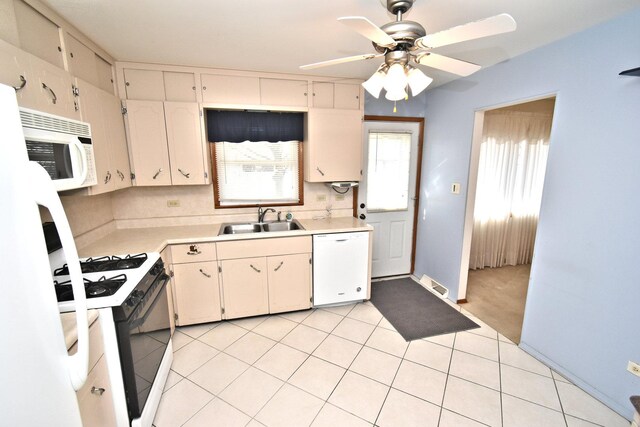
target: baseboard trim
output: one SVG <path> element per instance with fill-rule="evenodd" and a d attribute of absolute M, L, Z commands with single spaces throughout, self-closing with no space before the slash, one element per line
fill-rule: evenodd
<path fill-rule="evenodd" d="M 461 299 L 456 301 L 457 304 L 463 304 L 468 303 L 468 302 L 466 298 L 465 299 Z"/>

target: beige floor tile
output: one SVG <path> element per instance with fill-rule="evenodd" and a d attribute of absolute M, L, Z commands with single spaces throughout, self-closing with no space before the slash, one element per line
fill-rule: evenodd
<path fill-rule="evenodd" d="M 445 409 L 443 409 L 441 413 L 439 427 L 481 427 L 485 426 L 485 425 L 471 419 Z"/>
<path fill-rule="evenodd" d="M 219 350 L 223 350 L 247 333 L 247 330 L 244 329 L 229 322 L 223 322 L 222 324 L 206 333 L 199 338 L 199 340 Z"/>
<path fill-rule="evenodd" d="M 197 338 L 199 337 L 213 328 L 218 326 L 220 324 L 217 322 L 212 322 L 214 323 L 209 323 L 178 327 L 176 330 L 193 338 Z"/>
<path fill-rule="evenodd" d="M 348 318 L 344 318 L 332 332 L 331 334 L 363 344 L 366 342 L 375 328 L 375 326 L 364 322 Z"/>
<path fill-rule="evenodd" d="M 563 382 L 571 384 L 571 381 L 566 378 L 562 375 L 552 370 L 551 372 L 554 379 L 554 380 Z"/>
<path fill-rule="evenodd" d="M 351 318 L 375 325 L 377 325 L 383 317 L 382 315 L 374 306 L 361 303 L 355 306 L 347 316 L 347 317 Z"/>
<path fill-rule="evenodd" d="M 393 382 L 392 387 L 423 399 L 435 404 L 441 405 L 444 393 L 447 375 L 439 371 L 405 360 L 403 360 L 396 376 Z"/>
<path fill-rule="evenodd" d="M 329 333 L 338 325 L 343 318 L 342 316 L 323 310 L 317 310 L 307 317 L 302 323 L 303 324 Z"/>
<path fill-rule="evenodd" d="M 502 392 L 525 400 L 542 405 L 555 410 L 562 411 L 553 379 L 506 365 L 502 365 L 501 370 Z"/>
<path fill-rule="evenodd" d="M 530 355 L 520 348 L 513 344 L 509 344 L 504 342 L 499 342 L 500 354 L 500 363 L 508 365 L 529 371 L 549 377 L 552 376 L 550 368 Z"/>
<path fill-rule="evenodd" d="M 252 317 L 229 320 L 234 324 L 248 330 L 252 330 L 253 329 L 268 318 L 270 316 L 256 316 Z"/>
<path fill-rule="evenodd" d="M 176 384 L 181 381 L 184 377 L 183 377 L 172 370 L 170 370 L 163 390 L 163 393 L 167 391 Z"/>
<path fill-rule="evenodd" d="M 397 332 L 397 331 L 393 325 L 385 318 L 383 317 L 380 321 L 377 326 L 386 329 Z"/>
<path fill-rule="evenodd" d="M 250 417 L 228 404 L 217 398 L 210 402 L 185 424 L 184 427 L 244 427 L 251 419 Z"/>
<path fill-rule="evenodd" d="M 313 353 L 313 355 L 320 358 L 340 366 L 344 368 L 348 368 L 362 347 L 362 345 L 330 334 Z"/>
<path fill-rule="evenodd" d="M 260 423 L 254 419 L 253 419 L 245 426 L 248 427 L 267 427 L 263 425 L 265 424 Z"/>
<path fill-rule="evenodd" d="M 254 366 L 284 381 L 286 381 L 300 366 L 308 357 L 308 354 L 282 344 L 277 343 L 254 364 Z"/>
<path fill-rule="evenodd" d="M 423 340 L 424 340 L 444 346 L 452 348 L 454 344 L 456 334 L 455 333 L 451 333 L 449 334 L 445 334 L 439 335 L 423 338 Z"/>
<path fill-rule="evenodd" d="M 372 423 L 374 423 L 390 387 L 351 372 L 347 372 L 338 385 L 330 397 L 328 402 Z"/>
<path fill-rule="evenodd" d="M 279 314 L 278 316 L 285 318 L 285 319 L 299 323 L 301 322 L 307 317 L 315 310 L 311 309 L 308 309 L 310 310 L 305 310 Z"/>
<path fill-rule="evenodd" d="M 262 409 L 256 417 L 257 420 L 270 427 L 284 427 L 297 426 L 302 427 L 309 426 L 324 404 L 324 401 L 286 383 Z"/>
<path fill-rule="evenodd" d="M 250 332 L 225 349 L 225 353 L 235 357 L 249 364 L 253 364 L 277 343 L 270 339 L 254 333 Z"/>
<path fill-rule="evenodd" d="M 500 342 L 504 342 L 510 344 L 516 344 L 513 341 L 503 335 L 499 333 L 498 334 L 498 338 Z"/>
<path fill-rule="evenodd" d="M 463 380 L 450 376 L 447 381 L 444 400 L 443 407 L 452 411 L 463 415 L 472 419 L 491 426 L 501 426 L 501 408 L 500 393 L 494 390 Z"/>
<path fill-rule="evenodd" d="M 421 340 L 417 340 L 410 343 L 405 355 L 405 359 L 414 362 L 439 370 L 443 372 L 447 372 L 449 367 L 452 350 L 453 349 L 429 342 Z"/>
<path fill-rule="evenodd" d="M 557 381 L 556 384 L 562 405 L 565 413 L 587 421 L 606 426 L 608 427 L 629 426 L 629 422 L 619 415 L 584 391 L 572 384 Z"/>
<path fill-rule="evenodd" d="M 176 330 L 172 336 L 172 343 L 173 351 L 175 352 L 181 348 L 185 345 L 191 342 L 195 338 L 193 338 L 188 335 L 183 333 L 178 330 Z"/>
<path fill-rule="evenodd" d="M 343 305 L 327 307 L 321 307 L 322 310 L 325 310 L 342 316 L 346 316 L 356 305 L 357 304 L 347 304 Z"/>
<path fill-rule="evenodd" d="M 440 407 L 397 390 L 391 389 L 385 401 L 380 414 L 375 425 L 382 427 L 393 427 L 397 426 L 408 427 L 437 427 L 439 421 Z"/>
<path fill-rule="evenodd" d="M 218 352 L 217 350 L 199 341 L 195 340 L 186 345 L 176 352 L 175 351 L 171 369 L 183 376 L 187 376 L 215 356 Z"/>
<path fill-rule="evenodd" d="M 480 356 L 491 360 L 498 361 L 498 343 L 497 339 L 492 339 L 466 332 L 458 332 L 456 336 L 454 347 L 455 349 Z"/>
<path fill-rule="evenodd" d="M 215 397 L 188 380 L 181 381 L 164 394 L 160 403 L 153 423 L 157 427 L 173 427 L 182 425 Z"/>
<path fill-rule="evenodd" d="M 500 391 L 500 367 L 499 363 L 477 356 L 467 353 L 454 350 L 453 352 L 449 374 Z"/>
<path fill-rule="evenodd" d="M 380 327 L 376 327 L 366 343 L 366 346 L 391 354 L 398 357 L 403 357 L 407 348 L 409 343 L 405 341 L 399 333 Z"/>
<path fill-rule="evenodd" d="M 283 382 L 272 376 L 252 367 L 250 367 L 218 396 L 226 402 L 245 413 L 251 416 L 255 416 L 266 403 L 277 391 L 282 386 Z"/>
<path fill-rule="evenodd" d="M 498 339 L 498 335 L 497 331 L 490 326 L 485 323 L 477 317 L 471 314 L 465 314 L 468 318 L 480 326 L 479 328 L 475 328 L 467 330 L 467 332 L 493 339 Z"/>
<path fill-rule="evenodd" d="M 271 316 L 253 329 L 253 332 L 264 336 L 276 341 L 279 341 L 298 325 L 296 323 L 278 316 Z"/>
<path fill-rule="evenodd" d="M 224 353 L 220 353 L 192 373 L 188 378 L 192 381 L 213 394 L 217 395 L 226 387 L 230 384 L 245 371 L 249 368 L 249 365 L 239 360 Z"/>
<path fill-rule="evenodd" d="M 518 398 L 503 394 L 502 398 L 503 418 L 503 427 L 519 427 L 523 426 L 532 427 L 566 427 L 565 420 L 562 413 Z"/>
<path fill-rule="evenodd" d="M 300 324 L 295 328 L 286 336 L 281 341 L 282 343 L 290 346 L 307 353 L 312 353 L 328 335 L 328 334 L 319 330 Z"/>
<path fill-rule="evenodd" d="M 311 355 L 291 377 L 288 382 L 324 400 L 328 399 L 345 372 L 345 369 L 315 357 Z"/>
<path fill-rule="evenodd" d="M 321 410 L 312 424 L 312 427 L 370 427 L 373 425 L 333 405 L 326 403 Z"/>
<path fill-rule="evenodd" d="M 402 359 L 369 347 L 364 347 L 358 354 L 349 368 L 349 370 L 383 383 L 390 386 L 395 376 Z"/>

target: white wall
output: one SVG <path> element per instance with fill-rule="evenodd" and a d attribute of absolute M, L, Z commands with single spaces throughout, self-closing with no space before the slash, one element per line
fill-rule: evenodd
<path fill-rule="evenodd" d="M 640 394 L 640 379 L 625 371 L 628 359 L 640 362 L 640 263 L 637 258 L 640 253 L 640 197 L 637 192 L 640 181 L 640 78 L 617 76 L 620 71 L 640 66 L 640 8 L 621 17 L 433 90 L 426 92 L 426 131 L 423 170 L 421 211 L 426 209 L 426 220 L 419 223 L 416 268 L 416 275 L 426 274 L 449 287 L 452 299 L 457 298 L 461 261 L 467 185 L 459 195 L 450 194 L 449 189 L 451 182 L 467 183 L 475 111 L 557 93 L 549 157 L 524 323 L 521 346 L 547 362 L 626 417 L 631 418 L 630 394 Z"/>

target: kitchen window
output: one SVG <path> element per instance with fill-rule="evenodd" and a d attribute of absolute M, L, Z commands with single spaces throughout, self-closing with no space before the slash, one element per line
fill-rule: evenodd
<path fill-rule="evenodd" d="M 302 143 L 298 141 L 280 141 L 276 142 L 258 141 L 246 141 L 241 143 L 223 142 L 217 142 L 213 144 L 212 153 L 214 168 L 214 192 L 216 208 L 223 207 L 237 207 L 263 205 L 276 206 L 303 205 L 302 160 Z"/>

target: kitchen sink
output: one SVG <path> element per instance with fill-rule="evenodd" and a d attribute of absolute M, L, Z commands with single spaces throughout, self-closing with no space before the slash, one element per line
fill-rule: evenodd
<path fill-rule="evenodd" d="M 292 221 L 278 221 L 262 223 L 233 223 L 221 224 L 219 235 L 238 234 L 243 234 L 265 232 L 277 232 L 299 230 L 305 230 L 296 219 Z"/>

